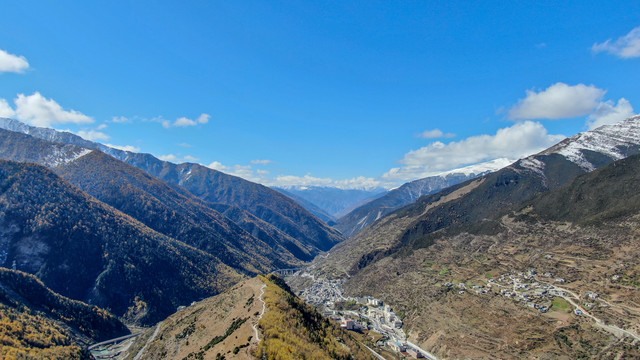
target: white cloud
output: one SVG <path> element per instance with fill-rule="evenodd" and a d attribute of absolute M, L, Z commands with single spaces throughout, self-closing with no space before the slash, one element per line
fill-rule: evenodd
<path fill-rule="evenodd" d="M 128 118 L 123 116 L 114 116 L 113 118 L 112 116 L 111 122 L 118 123 L 127 123 L 131 122 L 131 119 Z"/>
<path fill-rule="evenodd" d="M 107 128 L 109 126 L 105 124 L 100 124 L 97 128 L 97 130 L 102 130 Z"/>
<path fill-rule="evenodd" d="M 554 119 L 569 118 L 587 115 L 595 109 L 606 92 L 592 85 L 589 86 L 582 84 L 572 86 L 559 82 L 542 91 L 538 92 L 531 90 L 526 91 L 527 96 L 523 99 L 520 99 L 517 104 L 509 110 L 509 117 L 512 119 Z"/>
<path fill-rule="evenodd" d="M 190 155 L 185 155 L 184 158 L 185 161 L 190 162 L 195 162 L 200 159 Z"/>
<path fill-rule="evenodd" d="M 108 140 L 110 137 L 106 134 L 102 132 L 95 130 L 81 130 L 77 132 L 77 135 L 85 139 L 90 141 L 103 140 Z"/>
<path fill-rule="evenodd" d="M 252 165 L 253 164 L 262 165 L 266 165 L 274 163 L 272 160 L 262 159 L 254 159 L 256 160 L 251 160 Z"/>
<path fill-rule="evenodd" d="M 212 169 L 220 171 L 224 171 L 228 169 L 229 168 L 221 163 L 221 162 L 215 161 L 206 166 Z"/>
<path fill-rule="evenodd" d="M 205 124 L 208 123 L 209 119 L 210 119 L 210 115 L 205 113 L 203 113 L 198 117 L 197 122 L 201 124 Z"/>
<path fill-rule="evenodd" d="M 207 124 L 210 118 L 210 114 L 202 113 L 198 118 L 194 120 L 186 117 L 181 117 L 175 120 L 172 125 L 168 120 L 162 120 L 162 124 L 166 129 L 172 126 L 177 127 L 185 127 L 194 126 L 200 124 Z"/>
<path fill-rule="evenodd" d="M 0 49 L 0 73 L 5 72 L 22 73 L 29 68 L 29 64 L 27 60 L 24 56 L 20 56 L 14 55 L 9 53 L 4 50 Z"/>
<path fill-rule="evenodd" d="M 587 124 L 590 130 L 605 125 L 613 124 L 635 115 L 633 107 L 628 100 L 624 98 L 620 98 L 616 106 L 615 102 L 610 100 L 605 102 L 601 102 L 596 109 L 593 114 L 590 115 Z"/>
<path fill-rule="evenodd" d="M 391 181 L 407 181 L 434 175 L 443 171 L 500 158 L 518 159 L 540 151 L 564 139 L 564 135 L 550 135 L 541 123 L 530 121 L 525 121 L 499 130 L 493 135 L 482 135 L 474 136 L 455 142 L 445 143 L 437 141 L 419 149 L 408 152 L 400 162 L 404 166 L 390 169 L 387 173 L 383 174 L 382 178 Z"/>
<path fill-rule="evenodd" d="M 162 155 L 158 156 L 159 159 L 163 161 L 166 161 L 175 163 L 179 161 L 179 157 L 173 154 L 165 154 L 167 155 Z"/>
<path fill-rule="evenodd" d="M 190 148 L 194 146 L 188 143 L 184 142 L 182 143 L 177 144 L 182 147 Z"/>
<path fill-rule="evenodd" d="M 73 123 L 79 124 L 84 123 L 92 123 L 94 120 L 90 117 L 74 110 L 65 110 L 56 102 L 52 99 L 48 99 L 42 96 L 38 91 L 32 95 L 26 96 L 20 93 L 14 101 L 16 108 L 15 112 L 18 119 L 30 125 L 44 127 L 49 127 L 54 124 Z"/>
<path fill-rule="evenodd" d="M 0 98 L 0 117 L 9 118 L 15 116 L 15 112 L 11 106 L 10 106 L 6 100 L 7 99 Z"/>
<path fill-rule="evenodd" d="M 189 119 L 185 117 L 179 117 L 173 124 L 173 126 L 180 127 L 194 126 L 198 124 L 197 122 L 191 119 Z"/>
<path fill-rule="evenodd" d="M 124 151 L 135 152 L 139 152 L 142 150 L 138 147 L 137 147 L 130 145 L 121 146 L 112 144 L 109 144 L 107 143 L 103 145 L 105 145 L 112 148 Z"/>
<path fill-rule="evenodd" d="M 419 134 L 418 133 L 418 137 L 431 139 L 432 138 L 448 138 L 455 137 L 455 134 L 451 133 L 444 133 L 439 129 L 435 129 L 431 130 L 427 130 Z"/>
<path fill-rule="evenodd" d="M 268 175 L 270 172 L 267 170 L 261 169 L 257 169 L 256 172 L 257 174 L 262 176 L 263 175 Z"/>
<path fill-rule="evenodd" d="M 596 43 L 592 46 L 592 50 L 594 53 L 607 52 L 622 58 L 629 58 L 640 57 L 640 27 L 636 27 L 626 35 L 619 38 L 614 42 L 610 39 L 609 39 L 602 43 Z"/>
<path fill-rule="evenodd" d="M 334 187 L 344 189 L 372 189 L 391 186 L 391 184 L 385 183 L 378 179 L 361 176 L 349 179 L 337 180 L 329 178 L 319 178 L 308 174 L 304 176 L 284 175 L 276 176 L 275 179 L 269 181 L 266 185 L 282 187 L 299 186 L 311 186 Z"/>

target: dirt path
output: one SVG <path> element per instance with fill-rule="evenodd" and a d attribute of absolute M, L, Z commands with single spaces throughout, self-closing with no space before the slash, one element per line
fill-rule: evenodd
<path fill-rule="evenodd" d="M 259 333 L 257 326 L 259 322 L 262 318 L 265 312 L 266 308 L 266 303 L 263 298 L 264 292 L 265 287 L 266 289 L 266 284 L 263 284 L 260 289 L 260 294 L 258 298 L 263 304 L 262 310 L 256 320 L 252 327 L 253 327 L 255 335 L 254 339 L 255 339 L 256 344 L 260 342 Z"/>

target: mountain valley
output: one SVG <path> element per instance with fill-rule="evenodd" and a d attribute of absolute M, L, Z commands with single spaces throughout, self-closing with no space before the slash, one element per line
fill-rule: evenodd
<path fill-rule="evenodd" d="M 0 269 L 14 285 L 3 284 L 3 319 L 21 319 L 37 332 L 47 327 L 56 340 L 45 346 L 29 341 L 6 343 L 14 354 L 47 351 L 60 357 L 87 358 L 87 344 L 131 333 L 123 324 L 148 327 L 113 348 L 107 344 L 92 348 L 93 353 L 119 359 L 288 358 L 303 354 L 308 358 L 395 358 L 420 353 L 432 359 L 483 358 L 616 358 L 637 356 L 640 330 L 638 240 L 640 165 L 640 116 L 578 135 L 496 171 L 457 173 L 414 181 L 367 202 L 336 222 L 336 227 L 351 235 L 348 239 L 290 198 L 271 189 L 194 164 L 170 164 L 148 155 L 110 150 L 49 129 L 25 128 L 6 120 L 0 132 L 0 262 L 17 270 Z M 87 304 L 71 306 L 87 315 L 60 318 L 56 312 L 73 313 L 67 308 L 40 305 L 19 292 L 18 283 L 37 284 L 54 304 Z M 359 227 L 344 227 L 350 217 L 365 216 Z M 75 317 L 91 318 L 90 324 L 73 322 Z M 290 289 L 318 307 L 309 306 Z M 340 319 L 342 327 L 323 316 Z M 285 274 L 286 283 L 278 277 L 271 272 Z"/>

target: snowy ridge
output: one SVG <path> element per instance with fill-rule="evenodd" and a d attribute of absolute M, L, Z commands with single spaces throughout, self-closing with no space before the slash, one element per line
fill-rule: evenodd
<path fill-rule="evenodd" d="M 88 149 L 79 149 L 75 151 L 64 151 L 64 148 L 55 147 L 53 153 L 47 154 L 44 160 L 44 165 L 48 167 L 56 167 L 62 165 L 68 164 L 85 155 L 89 153 L 94 150 Z"/>
<path fill-rule="evenodd" d="M 603 154 L 613 159 L 618 160 L 628 156 L 624 150 L 630 147 L 640 147 L 640 116 L 635 116 L 616 124 L 603 126 L 591 131 L 586 132 L 575 135 L 548 149 L 538 155 L 560 154 L 589 172 L 597 168 L 587 160 L 584 154 L 585 150 L 591 151 Z"/>
<path fill-rule="evenodd" d="M 29 135 L 44 140 L 64 144 L 70 144 L 92 149 L 97 149 L 120 160 L 124 161 L 126 159 L 133 153 L 126 151 L 115 149 L 102 144 L 90 141 L 67 131 L 60 131 L 53 129 L 30 126 L 14 119 L 6 118 L 0 118 L 0 128 Z"/>
<path fill-rule="evenodd" d="M 496 171 L 505 167 L 513 163 L 516 160 L 512 160 L 505 158 L 499 158 L 493 160 L 481 163 L 471 165 L 464 167 L 451 170 L 437 174 L 436 176 L 446 177 L 447 175 L 456 174 L 463 174 L 467 176 L 474 175 L 484 174 L 490 172 Z"/>
<path fill-rule="evenodd" d="M 545 163 L 539 160 L 532 156 L 526 158 L 519 161 L 520 166 L 521 166 L 534 172 L 544 177 L 544 173 Z"/>

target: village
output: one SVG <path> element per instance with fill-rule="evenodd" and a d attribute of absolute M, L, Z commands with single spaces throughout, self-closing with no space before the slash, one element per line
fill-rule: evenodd
<path fill-rule="evenodd" d="M 360 332 L 371 331 L 382 335 L 376 339 L 376 346 L 388 349 L 401 355 L 413 358 L 437 359 L 435 356 L 408 341 L 404 332 L 402 319 L 396 314 L 390 306 L 381 300 L 369 296 L 363 297 L 345 297 L 342 290 L 342 280 L 314 279 L 313 285 L 299 294 L 305 301 L 317 307 L 324 315 L 339 323 L 341 327 L 347 330 Z"/>
<path fill-rule="evenodd" d="M 557 297 L 566 298 L 570 295 L 568 291 L 558 286 L 566 282 L 565 278 L 555 277 L 552 273 L 546 272 L 540 275 L 535 269 L 531 269 L 525 272 L 509 272 L 501 275 L 495 279 L 489 279 L 487 283 L 483 285 L 468 285 L 464 283 L 455 284 L 451 282 L 446 282 L 443 286 L 457 289 L 459 295 L 463 295 L 468 292 L 472 292 L 479 295 L 491 293 L 500 295 L 539 311 L 543 313 L 549 311 L 553 305 L 553 299 Z M 596 305 L 596 301 L 601 296 L 594 292 L 585 292 L 584 300 L 582 301 L 583 307 L 591 309 Z M 577 307 L 573 310 L 576 315 L 582 315 L 584 311 Z"/>
<path fill-rule="evenodd" d="M 359 332 L 372 331 L 383 335 L 376 340 L 376 346 L 393 351 L 403 357 L 437 359 L 434 355 L 408 341 L 403 328 L 403 321 L 390 306 L 381 300 L 369 296 L 363 297 L 354 297 L 344 296 L 342 289 L 343 279 L 313 279 L 313 285 L 298 295 L 319 309 L 324 315 L 339 323 L 344 329 Z M 476 284 L 446 282 L 442 285 L 462 296 L 467 296 L 471 294 L 479 296 L 490 295 L 499 295 L 530 308 L 541 313 L 546 313 L 553 307 L 558 298 L 568 301 L 567 305 L 572 307 L 572 311 L 575 315 L 592 317 L 587 311 L 599 305 L 600 294 L 593 292 L 586 292 L 580 296 L 560 286 L 566 283 L 565 279 L 548 272 L 539 273 L 534 268 L 526 271 L 512 271 Z M 313 276 L 300 271 L 296 276 L 309 277 Z"/>

